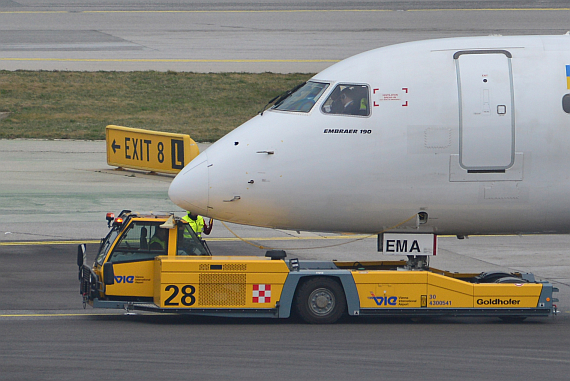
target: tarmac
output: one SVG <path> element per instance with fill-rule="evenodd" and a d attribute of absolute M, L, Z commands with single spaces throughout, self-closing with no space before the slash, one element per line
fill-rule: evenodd
<path fill-rule="evenodd" d="M 285 321 L 190 319 L 173 315 L 122 315 L 120 311 L 81 310 L 74 245 L 88 240 L 88 259 L 92 261 L 99 239 L 108 232 L 104 214 L 125 209 L 183 213 L 166 196 L 171 176 L 150 176 L 144 172 L 120 171 L 106 164 L 105 142 L 84 141 L 0 140 L 0 285 L 3 292 L 0 296 L 0 366 L 3 380 L 46 378 L 63 379 L 115 378 L 127 374 L 140 380 L 187 379 L 189 371 L 199 379 L 343 379 L 357 375 L 361 379 L 433 380 L 534 379 L 567 380 L 569 375 L 570 265 L 568 254 L 570 236 L 474 236 L 464 240 L 439 236 L 439 253 L 431 259 L 431 266 L 452 271 L 476 272 L 494 270 L 529 271 L 559 287 L 559 316 L 547 319 L 528 319 L 522 324 L 505 324 L 497 319 L 442 319 L 431 322 L 407 322 L 399 319 L 365 320 L 330 326 L 314 326 Z M 564 34 L 568 29 L 568 10 L 554 9 L 568 5 L 552 1 L 508 0 L 514 7 L 533 6 L 542 10 L 459 10 L 433 11 L 446 1 L 408 1 L 409 6 L 433 8 L 422 12 L 395 11 L 381 12 L 330 11 L 370 7 L 370 3 L 319 1 L 311 5 L 321 11 L 297 12 L 300 3 L 290 0 L 274 5 L 279 10 L 269 12 L 247 11 L 269 3 L 247 0 L 237 3 L 229 1 L 143 4 L 137 1 L 88 3 L 67 1 L 57 4 L 57 13 L 45 2 L 0 0 L 2 30 L 0 66 L 7 70 L 150 70 L 252 72 L 317 72 L 339 60 L 365 50 L 400 42 L 431 38 L 499 34 Z M 235 233 L 261 246 L 286 249 L 289 258 L 359 260 L 393 259 L 376 252 L 376 237 L 276 230 L 226 224 Z M 265 250 L 240 241 L 218 220 L 208 241 L 213 254 L 264 255 Z M 104 367 L 86 353 L 105 353 Z M 209 13 L 184 11 L 197 5 L 214 11 Z M 470 7 L 487 8 L 491 2 L 472 1 Z M 383 1 L 375 5 L 391 8 L 395 2 Z"/>

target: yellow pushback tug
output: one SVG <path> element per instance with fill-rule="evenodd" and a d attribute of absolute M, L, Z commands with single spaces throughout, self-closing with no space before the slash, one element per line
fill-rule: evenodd
<path fill-rule="evenodd" d="M 284 251 L 268 251 L 266 257 L 248 256 L 212 256 L 205 242 L 198 238 L 185 221 L 172 215 L 142 214 L 122 211 L 117 218 L 108 213 L 107 218 L 111 230 L 101 242 L 93 267 L 85 265 L 85 245 L 79 245 L 78 258 L 80 289 L 84 303 L 96 308 L 105 308 L 216 316 L 289 318 L 293 312 L 309 323 L 334 323 L 346 314 L 356 316 L 494 316 L 507 320 L 521 320 L 530 316 L 548 316 L 557 312 L 552 293 L 559 291 L 546 281 L 536 281 L 532 274 L 493 272 L 477 274 L 455 273 L 429 268 L 421 258 L 410 256 L 408 261 L 345 262 L 287 259 Z"/>

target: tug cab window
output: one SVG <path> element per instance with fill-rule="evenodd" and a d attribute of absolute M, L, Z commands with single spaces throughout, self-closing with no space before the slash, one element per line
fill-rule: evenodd
<path fill-rule="evenodd" d="M 273 107 L 273 110 L 299 112 L 308 113 L 321 96 L 328 86 L 330 84 L 309 81 L 297 89 L 296 89 L 288 94 Z"/>
<path fill-rule="evenodd" d="M 169 230 L 158 227 L 161 224 L 146 222 L 134 222 L 123 235 L 113 250 L 111 255 L 110 262 L 117 263 L 148 260 L 151 260 L 158 255 L 167 255 L 168 236 Z"/>
<path fill-rule="evenodd" d="M 104 260 L 106 257 L 108 252 L 115 240 L 119 233 L 117 229 L 112 229 L 109 233 L 101 243 L 99 250 L 99 252 L 97 256 L 96 261 L 99 265 L 102 265 Z"/>
<path fill-rule="evenodd" d="M 364 85 L 348 84 L 338 84 L 324 103 L 321 109 L 324 113 L 329 114 L 351 115 L 362 116 L 366 116 L 370 115 L 369 98 L 369 91 L 368 86 Z"/>
<path fill-rule="evenodd" d="M 200 241 L 200 240 L 192 229 L 189 224 L 178 224 L 178 240 L 177 255 L 189 255 L 193 256 L 210 255 Z"/>

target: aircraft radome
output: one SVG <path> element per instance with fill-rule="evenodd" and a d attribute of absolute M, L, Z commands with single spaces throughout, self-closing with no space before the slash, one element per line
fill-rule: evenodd
<path fill-rule="evenodd" d="M 392 231 L 461 235 L 521 233 L 570 233 L 570 35 L 555 36 L 496 36 L 442 39 L 407 43 L 375 49 L 344 60 L 319 73 L 269 109 L 232 131 L 199 155 L 179 173 L 170 186 L 169 197 L 180 207 L 209 217 L 241 224 L 296 230 L 373 233 L 382 231 L 420 213 L 421 218 L 415 218 Z"/>

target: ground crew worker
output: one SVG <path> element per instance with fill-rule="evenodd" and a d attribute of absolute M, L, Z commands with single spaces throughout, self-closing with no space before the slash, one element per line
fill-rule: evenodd
<path fill-rule="evenodd" d="M 212 229 L 213 225 L 213 219 L 210 219 L 208 225 L 206 225 L 203 217 L 188 211 L 187 215 L 183 217 L 183 220 L 187 221 L 196 234 L 198 238 L 202 239 L 201 234 L 202 232 L 207 235 L 209 235 Z"/>
<path fill-rule="evenodd" d="M 167 230 L 162 228 L 157 227 L 155 233 L 151 239 L 149 243 L 149 246 L 150 250 L 162 250 L 164 251 L 166 247 Z"/>

